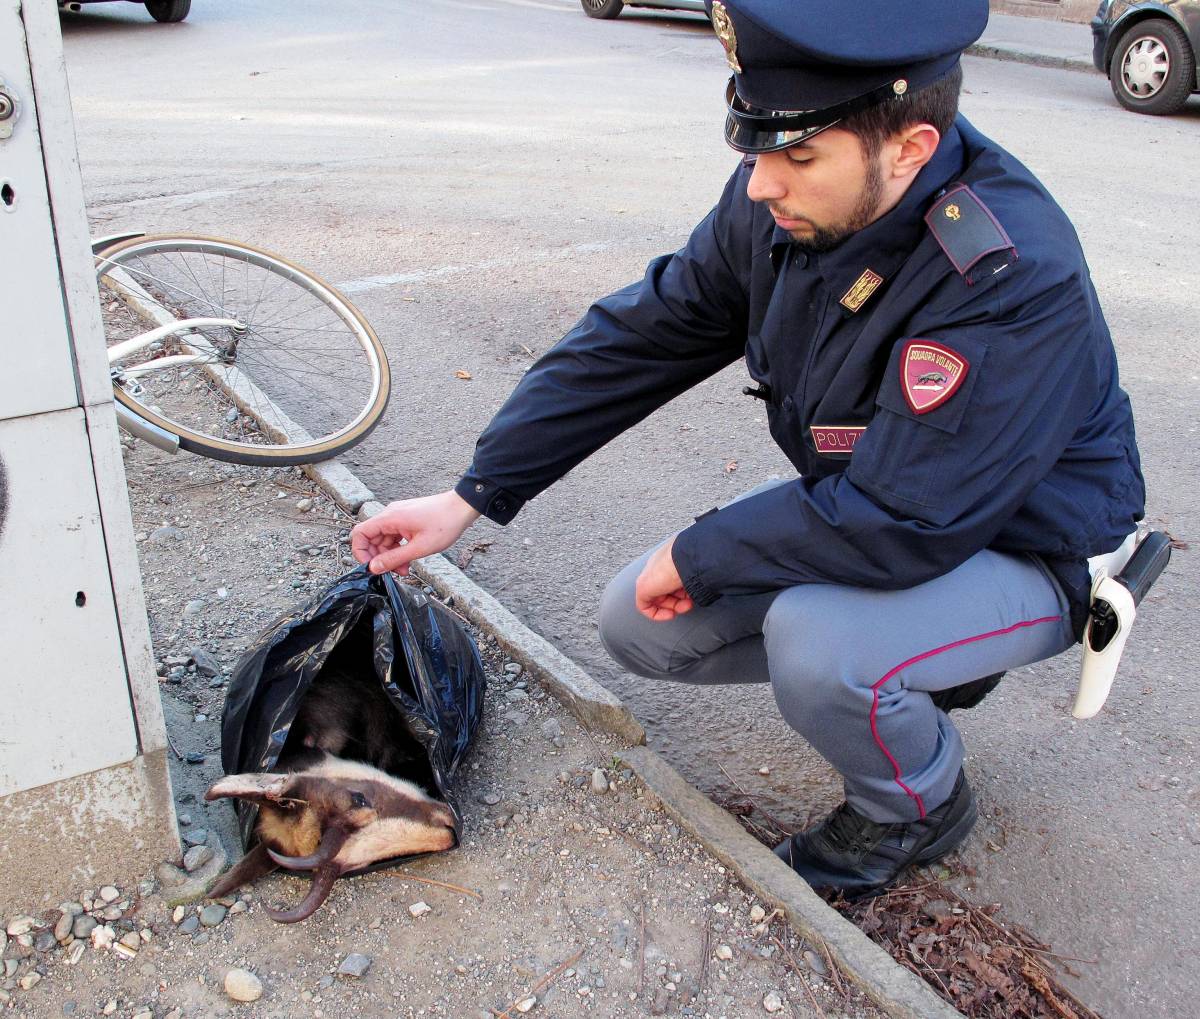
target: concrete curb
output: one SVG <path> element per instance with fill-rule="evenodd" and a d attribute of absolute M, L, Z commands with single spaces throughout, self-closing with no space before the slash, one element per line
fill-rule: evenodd
<path fill-rule="evenodd" d="M 1028 64 L 1036 66 L 1092 73 L 1098 73 L 1090 60 L 1029 52 L 1001 45 L 994 45 L 982 43 L 976 43 L 967 48 L 966 53 L 968 55 Z"/>
<path fill-rule="evenodd" d="M 889 1015 L 899 1019 L 962 1019 L 962 1014 L 940 998 L 923 980 L 898 964 L 860 930 L 825 903 L 806 882 L 745 831 L 730 814 L 697 791 L 653 750 L 641 746 L 617 752 L 617 757 L 633 770 L 662 802 L 668 813 L 760 898 L 782 911 L 792 926 L 805 937 L 828 948 L 840 970 Z"/>

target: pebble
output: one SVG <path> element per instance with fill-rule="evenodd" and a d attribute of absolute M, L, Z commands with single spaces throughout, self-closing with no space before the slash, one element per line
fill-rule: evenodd
<path fill-rule="evenodd" d="M 344 958 L 337 971 L 337 976 L 349 978 L 361 978 L 366 974 L 373 961 L 371 957 L 358 953 L 351 953 Z M 416 905 L 424 905 L 422 902 Z"/>
<path fill-rule="evenodd" d="M 669 1005 L 669 991 L 664 987 L 659 987 L 650 1006 L 650 1015 L 660 1016 L 665 1014 Z"/>
<path fill-rule="evenodd" d="M 84 911 L 82 905 L 77 902 L 65 902 L 60 904 L 58 908 L 61 913 L 73 916 L 80 916 Z"/>
<path fill-rule="evenodd" d="M 190 650 L 190 660 L 195 666 L 197 672 L 202 676 L 211 677 L 220 675 L 222 670 L 214 656 L 205 649 L 197 647 Z"/>
<path fill-rule="evenodd" d="M 57 941 L 63 941 L 72 934 L 73 927 L 76 917 L 70 913 L 64 912 L 60 917 L 54 929 L 53 934 Z"/>
<path fill-rule="evenodd" d="M 49 951 L 57 946 L 58 940 L 54 932 L 49 930 L 44 930 L 38 934 L 35 940 L 34 947 L 36 951 L 44 953 Z"/>
<path fill-rule="evenodd" d="M 202 909 L 199 917 L 200 923 L 209 928 L 219 925 L 225 918 L 227 914 L 227 908 L 219 903 L 211 903 Z"/>
<path fill-rule="evenodd" d="M 93 917 L 86 915 L 80 915 L 74 919 L 72 927 L 72 932 L 76 938 L 87 938 L 98 925 L 98 921 Z"/>
<path fill-rule="evenodd" d="M 762 920 L 766 915 L 763 907 L 757 904 L 750 909 L 750 920 L 756 923 Z"/>
<path fill-rule="evenodd" d="M 120 937 L 120 944 L 137 951 L 141 946 L 142 942 L 139 932 L 131 931 Z"/>
<path fill-rule="evenodd" d="M 527 1013 L 537 1004 L 537 998 L 534 996 L 530 996 L 516 1003 L 513 1007 L 519 1012 L 523 1014 Z"/>
<path fill-rule="evenodd" d="M 764 997 L 762 1003 L 765 1010 L 769 1013 L 779 1012 L 783 1009 L 784 1004 L 779 994 L 774 991 L 770 991 Z"/>
<path fill-rule="evenodd" d="M 16 917 L 10 921 L 6 928 L 6 932 L 8 936 L 17 937 L 28 933 L 33 928 L 35 921 L 33 917 L 23 915 Z"/>
<path fill-rule="evenodd" d="M 77 1008 L 77 1002 L 71 1000 L 63 1002 L 62 1009 L 63 1016 L 69 1016 L 74 1014 Z"/>
<path fill-rule="evenodd" d="M 133 1014 L 132 1019 L 153 1019 L 153 1011 L 148 1007 L 144 1006 Z"/>
<path fill-rule="evenodd" d="M 763 766 L 758 769 L 758 774 L 764 776 L 770 776 L 770 768 L 766 766 Z"/>
<path fill-rule="evenodd" d="M 200 925 L 200 918 L 195 914 L 190 914 L 178 926 L 178 930 L 185 935 L 192 935 L 197 931 Z"/>
<path fill-rule="evenodd" d="M 313 506 L 313 500 L 310 498 L 302 498 L 296 504 L 296 509 L 302 512 L 309 512 Z"/>
<path fill-rule="evenodd" d="M 551 718 L 542 723 L 541 730 L 547 738 L 552 739 L 563 736 L 563 730 L 560 722 L 555 718 Z"/>
<path fill-rule="evenodd" d="M 213 689 L 222 687 L 224 684 L 224 676 L 216 676 L 209 680 L 209 688 Z"/>
<path fill-rule="evenodd" d="M 184 535 L 184 531 L 179 528 L 171 526 L 162 526 L 150 532 L 149 536 L 149 540 L 157 542 L 182 539 Z"/>
<path fill-rule="evenodd" d="M 600 794 L 606 793 L 609 788 L 608 781 L 602 768 L 596 767 L 591 774 L 590 787 L 593 793 Z"/>
<path fill-rule="evenodd" d="M 730 961 L 733 957 L 733 953 L 730 946 L 722 944 L 717 947 L 714 954 L 717 959 L 723 961 Z"/>
<path fill-rule="evenodd" d="M 514 662 L 509 662 L 504 667 L 504 671 L 508 674 L 514 677 L 520 675 L 523 671 L 523 667 L 520 663 Z"/>
<path fill-rule="evenodd" d="M 236 915 L 247 911 L 249 907 L 245 901 L 239 899 L 239 900 L 232 905 L 229 910 L 230 915 Z"/>
<path fill-rule="evenodd" d="M 217 599 L 221 601 L 227 600 L 229 596 L 229 592 L 227 588 L 223 587 L 219 587 L 216 592 Z"/>
<path fill-rule="evenodd" d="M 812 971 L 817 975 L 823 977 L 827 977 L 829 973 L 828 967 L 825 961 L 819 954 L 809 948 L 803 952 L 803 958 Z"/>
<path fill-rule="evenodd" d="M 526 691 L 522 689 L 515 688 L 505 691 L 505 699 L 511 703 L 525 703 L 528 699 L 528 695 Z"/>
<path fill-rule="evenodd" d="M 183 859 L 184 869 L 190 873 L 194 871 L 212 858 L 213 852 L 211 848 L 206 845 L 193 845 L 187 851 Z"/>
<path fill-rule="evenodd" d="M 231 407 L 225 414 L 225 421 L 232 424 L 238 420 L 239 412 L 236 407 Z"/>
<path fill-rule="evenodd" d="M 206 602 L 202 599 L 194 599 L 187 602 L 183 610 L 184 617 L 193 617 L 201 613 L 206 606 Z"/>
<path fill-rule="evenodd" d="M 66 962 L 70 965 L 76 965 L 80 960 L 86 950 L 86 942 L 82 940 L 76 940 L 66 949 Z"/>
<path fill-rule="evenodd" d="M 481 803 L 485 805 L 492 806 L 499 804 L 501 800 L 501 796 L 494 792 L 488 792 L 480 795 L 478 798 Z"/>
<path fill-rule="evenodd" d="M 111 948 L 115 940 L 115 931 L 108 925 L 96 926 L 91 932 L 90 939 L 93 946 L 97 950 L 102 949 Z"/>
<path fill-rule="evenodd" d="M 106 904 L 110 904 L 118 900 L 121 895 L 120 891 L 114 886 L 109 885 L 101 888 L 99 892 L 100 897 Z"/>
<path fill-rule="evenodd" d="M 409 906 L 409 912 L 414 918 L 418 918 L 432 912 L 432 909 L 426 902 L 420 901 Z"/>
<path fill-rule="evenodd" d="M 187 813 L 179 813 L 177 816 L 177 820 L 180 826 L 184 827 L 189 826 L 193 823 L 193 819 L 191 815 Z"/>
<path fill-rule="evenodd" d="M 167 674 L 167 682 L 171 684 L 180 684 L 187 674 L 185 666 L 171 666 Z"/>
<path fill-rule="evenodd" d="M 118 1000 L 114 998 L 108 1000 L 102 1010 L 102 1015 L 111 1015 L 115 1013 L 118 1007 Z"/>
<path fill-rule="evenodd" d="M 257 1001 L 263 995 L 263 986 L 260 980 L 256 975 L 245 969 L 235 968 L 226 973 L 224 981 L 224 990 L 231 999 L 242 1002 L 250 1002 Z"/>
<path fill-rule="evenodd" d="M 528 715 L 519 711 L 513 710 L 505 713 L 502 717 L 514 727 L 518 728 L 524 725 L 528 720 Z"/>
<path fill-rule="evenodd" d="M 42 980 L 42 975 L 35 970 L 26 974 L 19 979 L 18 984 L 23 990 L 29 990 Z"/>
<path fill-rule="evenodd" d="M 192 828 L 182 834 L 182 840 L 190 847 L 204 846 L 207 841 L 208 837 L 208 831 L 203 828 Z M 202 754 L 200 759 L 203 760 Z"/>

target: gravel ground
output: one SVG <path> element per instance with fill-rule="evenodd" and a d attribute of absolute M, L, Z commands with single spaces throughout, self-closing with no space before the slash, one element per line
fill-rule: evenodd
<path fill-rule="evenodd" d="M 303 878 L 274 876 L 232 899 L 179 903 L 182 861 L 149 861 L 139 887 L 80 889 L 77 900 L 50 912 L 4 916 L 2 1003 L 21 1016 L 112 1015 L 136 1019 L 231 1016 L 519 1016 L 849 1016 L 873 1019 L 881 1013 L 846 989 L 826 961 L 675 826 L 630 773 L 613 767 L 613 744 L 590 734 L 477 632 L 490 680 L 484 721 L 456 788 L 465 819 L 462 847 L 397 869 L 341 881 L 315 917 L 296 925 L 275 925 L 259 907 L 260 900 L 294 903 L 304 892 Z M 262 627 L 347 569 L 349 519 L 297 471 L 233 467 L 126 442 L 125 455 L 138 546 L 172 752 L 172 776 L 188 865 L 202 874 L 238 854 L 230 806 L 203 803 L 202 792 L 219 774 L 219 721 L 228 673 Z"/>

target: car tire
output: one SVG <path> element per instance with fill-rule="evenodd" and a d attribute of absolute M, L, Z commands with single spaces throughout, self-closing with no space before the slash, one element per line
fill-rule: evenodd
<path fill-rule="evenodd" d="M 171 23 L 184 21 L 190 10 L 191 0 L 146 0 L 145 5 L 148 11 L 155 21 L 162 23 Z"/>
<path fill-rule="evenodd" d="M 1185 105 L 1196 84 L 1196 59 L 1182 30 L 1173 22 L 1163 19 L 1151 19 L 1134 24 L 1122 35 L 1115 48 L 1109 66 L 1109 80 L 1115 99 L 1128 110 L 1151 115 L 1165 115 L 1177 112 Z"/>
<path fill-rule="evenodd" d="M 615 18 L 620 14 L 624 6 L 623 0 L 580 0 L 583 11 L 588 17 L 607 20 Z"/>

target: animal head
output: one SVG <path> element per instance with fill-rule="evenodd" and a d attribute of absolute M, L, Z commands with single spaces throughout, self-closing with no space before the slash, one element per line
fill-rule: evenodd
<path fill-rule="evenodd" d="M 223 777 L 204 794 L 207 801 L 228 797 L 254 802 L 260 809 L 257 832 L 261 843 L 219 881 L 209 894 L 219 896 L 278 867 L 313 871 L 313 883 L 302 904 L 287 912 L 264 907 L 274 919 L 289 923 L 307 918 L 321 905 L 338 876 L 393 857 L 450 849 L 455 845 L 455 817 L 449 805 L 430 797 L 417 786 L 365 764 L 323 755 L 319 763 L 294 772 L 241 774 Z"/>

